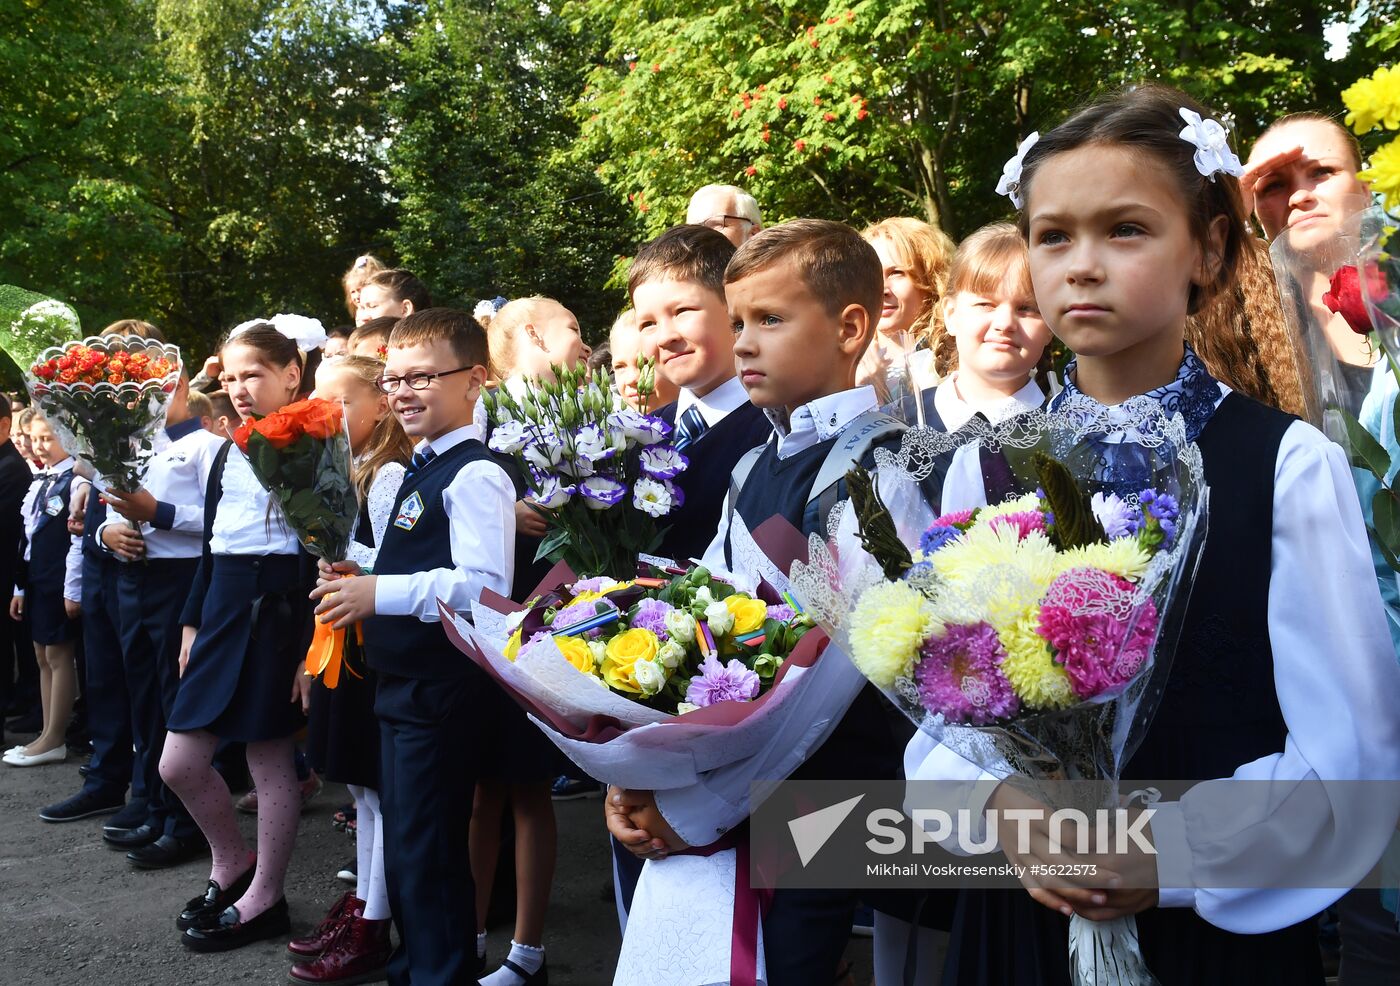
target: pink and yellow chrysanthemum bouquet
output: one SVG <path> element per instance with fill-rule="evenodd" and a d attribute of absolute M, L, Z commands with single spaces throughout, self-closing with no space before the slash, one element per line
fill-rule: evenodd
<path fill-rule="evenodd" d="M 1203 545 L 1208 494 L 1198 447 L 1187 440 L 1184 419 L 1141 397 L 1110 409 L 1076 396 L 1049 411 L 1037 411 L 994 427 L 981 421 L 955 436 L 913 429 L 897 456 L 878 457 L 875 474 L 848 473 L 853 502 L 825 559 L 813 544 L 811 565 L 792 574 L 795 597 L 866 677 L 927 734 L 911 743 L 910 780 L 956 780 L 958 758 L 1012 784 L 1047 807 L 1093 811 L 1119 805 L 1117 786 L 1126 761 L 1144 733 L 1166 681 L 1191 579 Z M 1098 923 L 1076 918 L 1069 927 L 1074 982 L 1149 983 L 1137 946 L 1133 918 Z M 911 804 L 929 791 L 910 787 Z"/>

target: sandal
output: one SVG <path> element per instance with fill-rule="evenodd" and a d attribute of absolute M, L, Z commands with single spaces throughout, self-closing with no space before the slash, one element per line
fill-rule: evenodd
<path fill-rule="evenodd" d="M 334 828 L 343 831 L 345 830 L 348 822 L 356 817 L 356 810 L 354 804 L 350 803 L 343 806 L 335 812 L 332 818 L 332 824 Z"/>

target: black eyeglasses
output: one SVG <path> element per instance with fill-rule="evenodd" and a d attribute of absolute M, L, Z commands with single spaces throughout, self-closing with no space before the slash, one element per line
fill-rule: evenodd
<path fill-rule="evenodd" d="M 422 372 L 413 372 L 402 377 L 394 376 L 381 376 L 376 382 L 379 389 L 387 395 L 392 395 L 397 392 L 401 384 L 407 384 L 409 388 L 415 391 L 424 390 L 432 380 L 475 368 L 472 366 L 464 366 L 451 370 L 432 373 Z"/>
<path fill-rule="evenodd" d="M 746 217 L 736 216 L 724 214 L 720 214 L 709 218 L 699 224 L 717 231 L 726 228 L 732 223 L 736 224 L 743 223 L 754 225 L 754 221 Z"/>

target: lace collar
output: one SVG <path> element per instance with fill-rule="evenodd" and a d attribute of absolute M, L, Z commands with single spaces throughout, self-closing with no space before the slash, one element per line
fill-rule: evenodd
<path fill-rule="evenodd" d="M 1140 396 L 1158 403 L 1166 415 L 1180 414 L 1185 422 L 1187 439 L 1194 442 L 1211 418 L 1221 398 L 1220 386 L 1194 351 L 1188 345 L 1174 381 Z M 1076 382 L 1077 359 L 1071 361 L 1064 371 L 1064 389 L 1051 400 L 1050 409 L 1056 411 L 1072 398 L 1091 400 L 1078 389 Z"/>

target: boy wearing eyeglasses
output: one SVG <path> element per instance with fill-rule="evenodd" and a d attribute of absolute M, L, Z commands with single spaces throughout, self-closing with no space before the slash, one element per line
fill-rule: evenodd
<path fill-rule="evenodd" d="M 438 600 L 465 611 L 484 587 L 509 595 L 513 571 L 515 489 L 509 476 L 492 458 L 472 417 L 489 362 L 486 334 L 468 312 L 436 307 L 407 316 L 394 327 L 380 384 L 405 431 L 417 444 L 371 575 L 352 563 L 322 564 L 322 579 L 315 592 L 318 618 L 340 628 L 362 620 L 367 662 L 380 675 L 375 710 L 380 722 L 386 883 L 400 942 L 388 966 L 391 982 L 475 982 L 485 964 L 464 941 L 464 929 L 476 928 L 474 888 L 462 823 L 470 817 L 479 764 L 461 751 L 485 749 L 483 705 L 496 690 L 481 670 L 460 655 L 439 627 Z"/>

